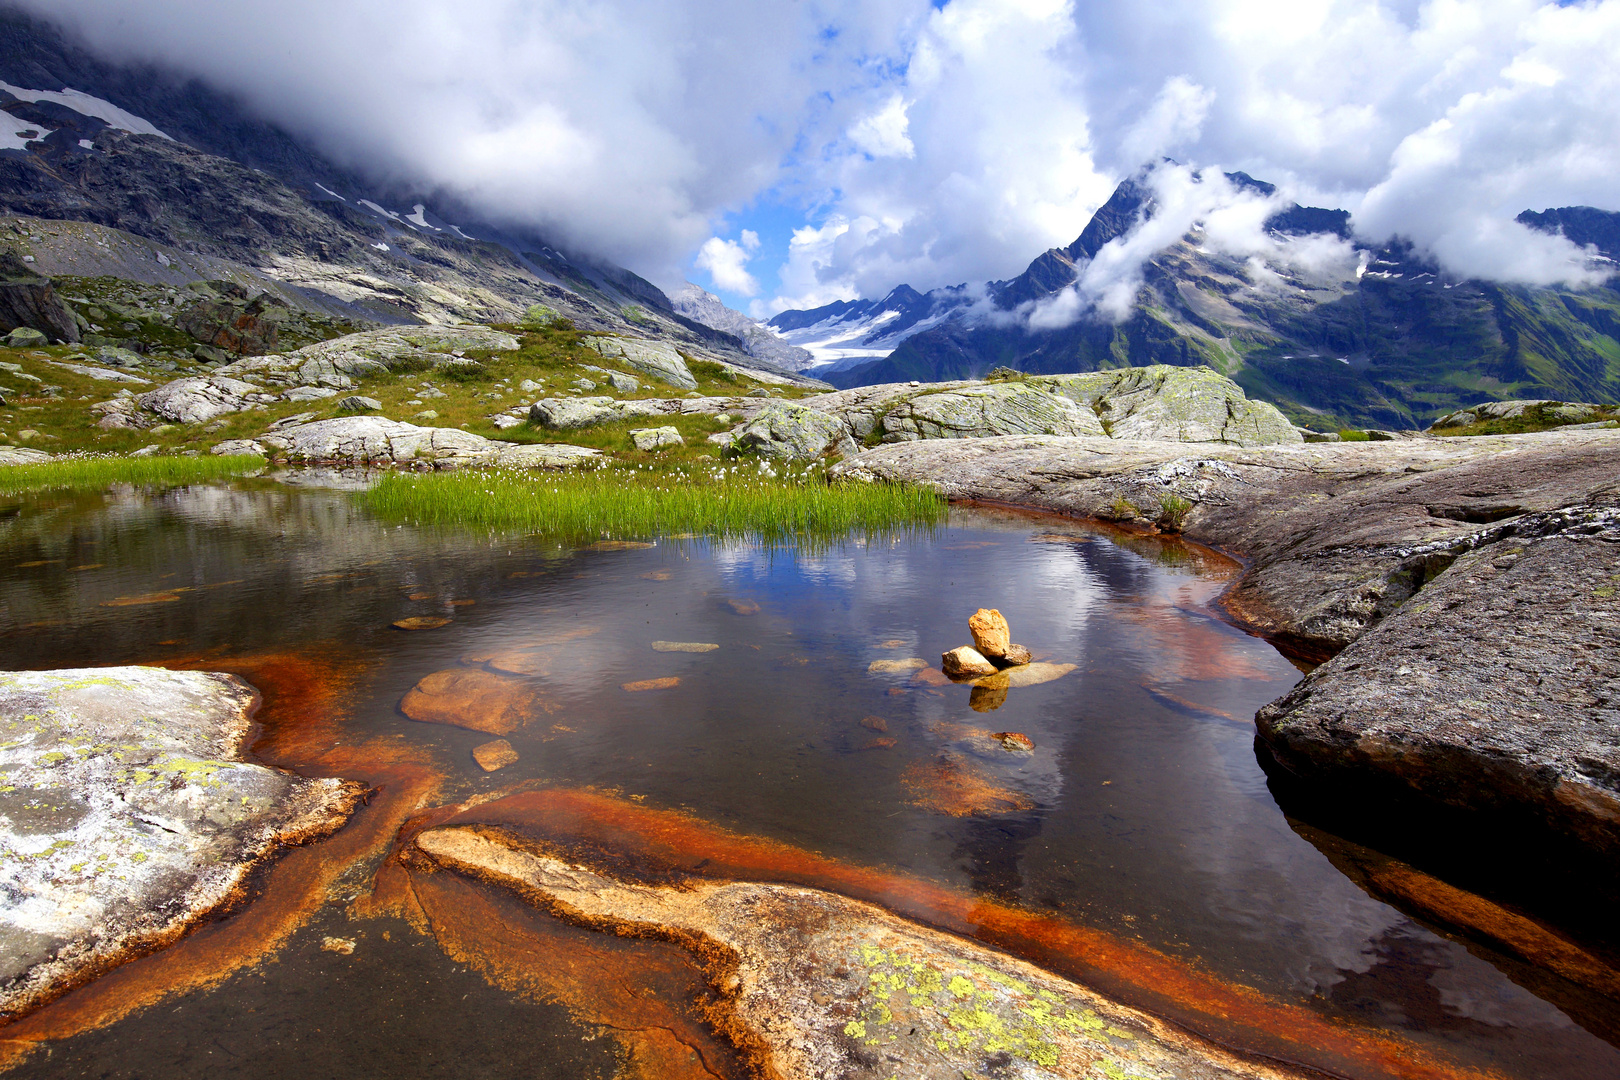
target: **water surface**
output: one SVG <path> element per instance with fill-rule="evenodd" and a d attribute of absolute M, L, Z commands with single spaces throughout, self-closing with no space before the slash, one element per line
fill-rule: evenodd
<path fill-rule="evenodd" d="M 1554 1004 L 1510 981 L 1483 953 L 1436 934 L 1356 886 L 1279 811 L 1255 757 L 1252 713 L 1293 686 L 1300 672 L 1267 643 L 1225 623 L 1212 605 L 1235 568 L 1206 550 L 1026 515 L 961 510 L 933 534 L 846 543 L 815 553 L 678 538 L 643 547 L 567 550 L 535 540 L 435 532 L 375 523 L 342 493 L 249 482 L 165 492 L 43 496 L 11 504 L 0 526 L 0 664 L 17 669 L 158 662 L 218 665 L 271 652 L 341 658 L 364 672 L 343 714 L 341 740 L 396 740 L 435 763 L 447 802 L 529 779 L 681 810 L 733 830 L 1060 916 L 1155 948 L 1237 984 L 1506 1077 L 1620 1076 L 1620 1056 Z M 345 919 L 340 910 L 370 871 L 360 866 L 330 907 L 265 965 L 36 1053 L 18 1072 L 38 1076 L 364 1076 L 412 1059 L 426 1075 L 611 1076 L 613 1056 L 576 1014 L 490 984 L 402 924 Z M 406 719 L 399 700 L 424 676 L 517 652 L 533 658 L 525 670 L 544 703 L 510 739 L 519 761 L 487 775 L 471 756 L 491 735 Z M 967 640 L 966 619 L 978 606 L 998 607 L 1040 662 L 1075 666 L 1064 677 L 992 698 L 911 670 L 871 671 L 875 661 L 927 660 Z M 405 633 L 389 624 L 409 616 L 450 617 L 445 628 Z M 1010 730 L 1030 737 L 1034 753 L 1011 753 L 986 735 Z M 335 933 L 359 938 L 352 957 L 321 951 L 319 941 Z M 708 652 L 655 651 L 654 641 L 718 645 Z M 623 684 L 672 678 L 669 689 L 626 691 Z"/>

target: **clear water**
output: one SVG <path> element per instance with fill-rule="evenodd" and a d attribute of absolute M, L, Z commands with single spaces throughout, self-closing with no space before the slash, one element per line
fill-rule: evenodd
<path fill-rule="evenodd" d="M 304 649 L 353 659 L 365 672 L 343 722 L 355 741 L 384 735 L 425 751 L 445 776 L 444 801 L 526 780 L 609 791 L 652 807 L 678 808 L 730 829 L 1007 901 L 1144 943 L 1231 981 L 1507 1077 L 1620 1076 L 1620 1055 L 1553 1004 L 1510 980 L 1482 953 L 1431 932 L 1347 879 L 1277 808 L 1255 756 L 1252 713 L 1300 677 L 1273 647 L 1222 622 L 1212 605 L 1234 570 L 1224 559 L 1179 543 L 1113 534 L 1033 516 L 962 510 L 935 534 L 808 554 L 682 539 L 630 550 L 563 551 L 537 541 L 421 531 L 373 522 L 344 493 L 252 482 L 163 493 L 36 497 L 5 508 L 0 524 L 0 665 L 29 668 L 196 661 Z M 17 1069 L 24 1076 L 373 1076 L 392 1060 L 418 1060 L 421 1074 L 611 1076 L 612 1056 L 563 1010 L 493 988 L 401 925 L 384 942 L 374 925 L 358 960 L 319 951 L 331 914 L 303 928 L 272 962 L 96 1030 L 60 1039 Z M 533 677 L 550 709 L 508 737 L 520 760 L 487 776 L 470 755 L 490 735 L 405 719 L 397 704 L 418 679 L 478 657 L 556 639 Z M 997 606 L 1039 660 L 1076 667 L 1051 683 L 1013 689 L 994 711 L 974 711 L 968 688 L 868 670 L 875 660 L 927 658 L 967 641 L 966 619 L 978 606 Z M 993 798 L 977 812 L 954 817 L 939 776 L 969 777 Z M 1006 730 L 1032 738 L 1033 754 L 1011 754 L 982 735 Z M 452 618 L 446 627 L 405 634 L 389 624 L 420 614 Z M 704 653 L 655 652 L 652 641 L 715 643 Z M 622 683 L 678 676 L 674 688 L 631 693 Z"/>

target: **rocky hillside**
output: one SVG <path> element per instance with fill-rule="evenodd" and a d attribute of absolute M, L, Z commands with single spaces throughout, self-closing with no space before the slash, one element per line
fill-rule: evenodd
<path fill-rule="evenodd" d="M 665 340 L 697 357 L 773 372 L 786 371 L 770 358 L 755 357 L 735 336 L 679 314 L 661 290 L 627 270 L 566 252 L 540 235 L 490 226 L 447 197 L 373 181 L 334 165 L 294 137 L 195 80 L 162 69 L 113 65 L 81 50 L 47 23 L 0 6 L 0 107 L 9 117 L 0 127 L 0 214 L 14 215 L 9 246 L 37 271 L 172 286 L 200 279 L 232 280 L 253 292 L 271 291 L 291 305 L 359 324 L 515 321 L 539 303 L 585 329 Z"/>
<path fill-rule="evenodd" d="M 1134 179 L 1121 185 L 1073 244 L 1041 254 L 1020 277 L 983 287 L 1000 318 L 991 318 L 958 287 L 922 295 L 903 287 L 880 303 L 861 302 L 775 316 L 771 324 L 830 364 L 812 371 L 838 386 L 979 376 L 997 365 L 1048 373 L 1096 370 L 1128 364 L 1203 364 L 1232 377 L 1255 396 L 1278 403 L 1293 420 L 1314 427 L 1421 428 L 1441 414 L 1486 397 L 1620 400 L 1620 293 L 1614 286 L 1584 290 L 1528 288 L 1450 278 L 1400 242 L 1377 250 L 1357 246 L 1360 257 L 1333 273 L 1269 266 L 1258 274 L 1251 261 L 1211 252 L 1196 229 L 1147 261 L 1134 307 L 1122 323 L 1087 317 L 1061 328 L 1033 330 L 1018 316 L 1067 289 L 1104 246 L 1131 234 L 1156 212 L 1149 188 Z M 1620 251 L 1620 214 L 1578 206 L 1522 215 L 1520 221 L 1594 246 L 1612 261 Z M 1350 238 L 1348 214 L 1338 210 L 1290 205 L 1266 221 L 1267 233 L 1280 245 Z M 1275 189 L 1242 174 L 1227 176 L 1234 185 L 1268 197 Z"/>

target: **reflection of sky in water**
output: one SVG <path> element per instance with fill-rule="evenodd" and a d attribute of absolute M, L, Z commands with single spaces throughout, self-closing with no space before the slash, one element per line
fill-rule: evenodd
<path fill-rule="evenodd" d="M 1395 1027 L 1461 1024 L 1470 1033 L 1506 1032 L 1532 1063 L 1534 1030 L 1587 1040 L 1561 1015 L 1477 959 L 1362 892 L 1283 819 L 1254 757 L 1252 713 L 1290 687 L 1299 673 L 1270 647 L 1218 620 L 1211 611 L 1230 566 L 1149 540 L 1115 541 L 1049 520 L 960 511 L 936 537 L 852 543 L 807 555 L 749 544 L 667 540 L 650 549 L 566 553 L 529 541 L 426 533 L 371 523 L 343 496 L 273 487 L 189 489 L 150 503 L 131 496 L 45 499 L 49 507 L 0 520 L 0 564 L 43 563 L 8 573 L 0 598 L 0 659 L 15 667 L 156 660 L 172 649 L 242 651 L 306 642 L 368 655 L 373 675 L 354 722 L 435 748 L 465 795 L 527 777 L 607 788 L 860 863 L 887 865 L 1127 933 L 1274 994 L 1324 1003 Z M 553 709 L 510 737 L 521 761 L 491 778 L 473 767 L 468 752 L 487 735 L 403 720 L 394 705 L 420 677 L 494 650 L 529 648 L 540 660 L 540 683 Z M 965 620 L 977 606 L 998 607 L 1036 658 L 1078 667 L 1058 681 L 1012 690 L 1000 710 L 972 712 L 968 688 L 867 671 L 873 660 L 919 657 L 937 667 L 941 651 L 969 641 Z M 957 818 L 920 809 L 903 778 L 943 761 L 1035 804 L 1029 812 Z M 1022 731 L 1036 742 L 1034 754 L 1007 754 L 968 731 Z M 394 618 L 449 613 L 452 626 L 416 635 L 388 629 Z M 172 602 L 107 608 L 109 600 L 180 588 Z M 653 652 L 655 640 L 719 644 L 710 654 Z M 625 693 L 620 683 L 671 676 L 682 680 L 671 690 Z M 874 716 L 893 746 L 875 746 Z"/>

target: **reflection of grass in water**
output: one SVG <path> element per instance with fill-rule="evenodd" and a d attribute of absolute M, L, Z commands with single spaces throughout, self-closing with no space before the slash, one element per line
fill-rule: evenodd
<path fill-rule="evenodd" d="M 929 490 L 908 485 L 829 483 L 819 465 L 799 467 L 750 462 L 732 465 L 698 464 L 663 469 L 630 467 L 541 474 L 505 471 L 388 475 L 360 497 L 378 517 L 424 525 L 445 525 L 540 534 L 571 542 L 693 534 L 719 538 L 828 541 L 854 533 L 880 534 L 942 524 L 947 513 L 944 499 Z"/>
<path fill-rule="evenodd" d="M 248 473 L 266 466 L 265 459 L 254 455 L 197 457 L 174 456 L 137 458 L 110 456 L 65 458 L 47 462 L 0 467 L 0 493 L 9 494 L 48 490 L 94 489 L 116 484 L 173 485 L 195 483 Z"/>

